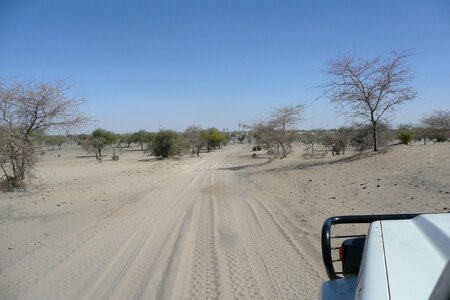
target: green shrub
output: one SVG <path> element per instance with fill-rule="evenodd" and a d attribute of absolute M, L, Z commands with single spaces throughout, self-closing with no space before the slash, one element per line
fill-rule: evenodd
<path fill-rule="evenodd" d="M 411 133 L 404 132 L 400 132 L 399 137 L 400 143 L 406 145 L 411 144 L 411 142 L 413 139 L 413 137 Z"/>
<path fill-rule="evenodd" d="M 170 130 L 160 130 L 156 135 L 151 145 L 153 155 L 163 158 L 176 155 L 180 155 L 183 145 L 181 137 L 177 132 Z"/>
<path fill-rule="evenodd" d="M 203 138 L 207 143 L 207 147 L 208 151 L 218 148 L 220 149 L 222 144 L 226 141 L 226 136 L 217 129 L 213 127 L 206 130 L 203 134 Z"/>

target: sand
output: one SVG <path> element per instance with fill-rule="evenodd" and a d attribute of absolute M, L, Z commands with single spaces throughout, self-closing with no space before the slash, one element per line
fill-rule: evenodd
<path fill-rule="evenodd" d="M 351 153 L 341 156 L 307 159 L 303 155 L 303 146 L 298 145 L 291 156 L 282 160 L 271 160 L 262 152 L 252 159 L 249 145 L 230 145 L 220 150 L 194 157 L 184 157 L 180 160 L 157 160 L 138 151 L 125 151 L 118 162 L 106 161 L 99 163 L 79 150 L 48 151 L 36 168 L 39 180 L 26 192 L 0 193 L 0 299 L 237 299 L 316 299 L 322 282 L 326 277 L 320 253 L 320 229 L 324 219 L 333 215 L 352 214 L 447 211 L 450 207 L 450 143 L 432 145 L 394 146 L 384 153 L 362 156 Z"/>

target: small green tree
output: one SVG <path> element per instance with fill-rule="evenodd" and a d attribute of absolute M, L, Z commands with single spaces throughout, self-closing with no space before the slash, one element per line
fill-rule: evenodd
<path fill-rule="evenodd" d="M 411 145 L 414 138 L 415 128 L 414 124 L 410 123 L 405 123 L 407 124 L 400 124 L 398 127 L 398 140 L 399 138 L 401 144 L 407 145 L 409 144 Z"/>
<path fill-rule="evenodd" d="M 213 127 L 206 130 L 203 137 L 207 142 L 207 147 L 208 151 L 218 148 L 220 149 L 222 143 L 224 143 L 226 139 L 224 135 L 217 129 Z"/>
<path fill-rule="evenodd" d="M 152 149 L 152 154 L 158 157 L 165 158 L 176 155 L 180 155 L 183 148 L 183 141 L 181 136 L 177 132 L 170 130 L 160 130 L 155 136 L 151 145 Z"/>
<path fill-rule="evenodd" d="M 81 147 L 86 151 L 90 152 L 94 152 L 97 158 L 102 158 L 102 151 L 105 147 L 114 143 L 118 140 L 118 136 L 113 132 L 98 128 L 92 132 L 91 136 L 85 139 Z"/>
<path fill-rule="evenodd" d="M 145 130 L 140 130 L 136 132 L 134 132 L 131 136 L 131 142 L 136 143 L 137 143 L 141 146 L 141 150 L 144 151 L 144 145 L 146 144 L 150 144 L 155 136 L 155 134 L 151 132 L 149 132 Z"/>
<path fill-rule="evenodd" d="M 400 141 L 400 143 L 406 145 L 411 144 L 413 137 L 411 133 L 405 132 L 400 132 L 398 137 Z"/>
<path fill-rule="evenodd" d="M 58 147 L 59 150 L 62 150 L 62 145 L 67 141 L 67 137 L 62 135 L 44 135 L 42 138 L 44 143 L 48 146 L 50 146 L 52 151 L 56 148 L 54 147 Z"/>
<path fill-rule="evenodd" d="M 130 133 L 119 134 L 119 140 L 118 142 L 120 147 L 122 147 L 122 144 L 125 144 L 127 148 L 129 148 L 131 143 L 132 143 L 132 134 Z"/>

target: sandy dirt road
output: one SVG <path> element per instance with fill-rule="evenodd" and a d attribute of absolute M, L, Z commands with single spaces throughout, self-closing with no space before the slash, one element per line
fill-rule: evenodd
<path fill-rule="evenodd" d="M 311 229 L 295 226 L 283 214 L 283 209 L 248 182 L 239 171 L 247 166 L 236 158 L 241 149 L 237 146 L 226 149 L 206 155 L 202 158 L 168 173 L 154 182 L 150 182 L 123 201 L 100 214 L 89 213 L 89 208 L 80 211 L 86 213 L 85 218 L 80 215 L 76 219 L 80 224 L 67 224 L 67 229 L 47 247 L 40 247 L 26 254 L 3 270 L 0 285 L 2 299 L 245 299 L 315 299 L 323 276 L 316 266 L 320 264 L 319 249 L 311 241 Z"/>

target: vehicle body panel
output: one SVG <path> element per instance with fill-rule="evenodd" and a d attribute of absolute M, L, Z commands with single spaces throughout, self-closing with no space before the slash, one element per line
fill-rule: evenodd
<path fill-rule="evenodd" d="M 328 299 L 341 300 L 354 299 L 357 277 L 353 277 L 351 278 L 339 279 L 327 281 L 323 283 L 321 290 L 321 294 L 320 299 Z"/>
<path fill-rule="evenodd" d="M 387 221 L 381 222 L 382 226 L 387 272 L 389 280 L 389 288 L 392 299 L 425 299 L 429 298 L 450 256 L 450 215 L 421 215 L 411 220 L 393 221 Z M 450 277 L 447 282 L 450 286 Z"/>
<path fill-rule="evenodd" d="M 417 216 L 411 219 L 395 220 L 384 220 L 372 222 L 367 235 L 360 270 L 356 280 L 352 277 L 341 279 L 335 279 L 322 284 L 322 299 L 378 299 L 382 300 L 387 299 L 397 300 L 408 299 L 450 299 L 450 213 L 441 214 L 426 214 Z M 356 285 L 352 290 L 351 284 Z M 349 292 L 353 290 L 353 294 Z"/>
<path fill-rule="evenodd" d="M 386 275 L 386 270 L 381 221 L 376 221 L 371 224 L 365 246 L 364 251 L 363 258 L 361 263 L 362 267 L 358 276 L 355 299 L 376 300 L 382 300 L 389 299 L 389 288 Z"/>

